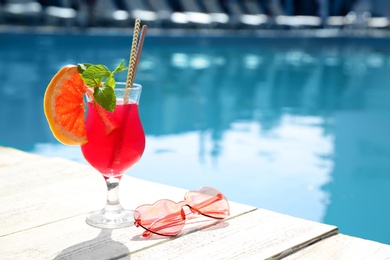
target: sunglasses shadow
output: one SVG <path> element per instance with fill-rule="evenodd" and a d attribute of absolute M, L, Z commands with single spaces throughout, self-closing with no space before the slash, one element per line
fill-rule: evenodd
<path fill-rule="evenodd" d="M 187 222 L 182 230 L 177 236 L 173 237 L 164 236 L 152 233 L 152 235 L 148 237 L 143 237 L 142 234 L 145 230 L 141 228 L 140 234 L 132 237 L 131 240 L 133 241 L 156 240 L 160 240 L 169 238 L 170 239 L 175 239 L 186 235 L 192 233 L 197 232 L 201 232 L 220 229 L 222 228 L 226 228 L 229 224 L 226 220 L 219 220 L 207 218 L 202 216 L 201 219 L 195 219 L 191 218 L 190 220 L 187 220 Z"/>

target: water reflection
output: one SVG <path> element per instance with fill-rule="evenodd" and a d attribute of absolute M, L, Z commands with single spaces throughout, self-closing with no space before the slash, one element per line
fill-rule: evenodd
<path fill-rule="evenodd" d="M 331 193 L 331 202 L 324 217 L 324 222 L 338 223 L 341 214 L 343 220 L 340 228 L 341 232 L 377 240 L 390 244 L 390 226 L 388 222 L 390 211 L 386 201 L 390 194 L 389 190 L 390 184 L 390 140 L 387 135 L 390 124 L 389 113 L 366 110 L 361 112 L 349 111 L 338 112 L 335 118 L 335 150 L 334 169 L 332 173 L 333 181 L 325 185 L 323 189 Z"/>
<path fill-rule="evenodd" d="M 272 44 L 259 42 L 243 45 L 217 44 L 205 41 L 175 45 L 173 40 L 150 39 L 145 47 L 136 80 L 144 85 L 141 107 L 141 115 L 147 137 L 147 146 L 143 159 L 128 173 L 134 176 L 190 189 L 205 185 L 214 186 L 223 191 L 229 199 L 305 218 L 338 225 L 341 232 L 383 242 L 390 243 L 390 227 L 387 221 L 390 211 L 381 202 L 390 195 L 390 163 L 387 159 L 390 154 L 390 143 L 386 133 L 390 126 L 390 87 L 386 85 L 389 80 L 389 52 L 364 46 L 354 47 L 343 44 L 324 46 L 293 41 L 287 49 L 276 41 Z M 0 36 L 0 92 L 3 98 L 1 105 L 0 144 L 51 156 L 58 156 L 83 161 L 79 148 L 61 146 L 55 141 L 48 128 L 42 110 L 43 92 L 51 77 L 63 64 L 80 62 L 103 63 L 114 68 L 120 57 L 127 57 L 129 40 L 125 37 L 13 36 Z"/>

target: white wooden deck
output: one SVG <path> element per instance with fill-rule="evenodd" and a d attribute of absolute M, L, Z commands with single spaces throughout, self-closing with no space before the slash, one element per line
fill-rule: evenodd
<path fill-rule="evenodd" d="M 373 259 L 390 259 L 390 246 L 337 233 L 337 227 L 305 220 L 249 206 L 231 202 L 231 217 L 221 222 L 200 217 L 189 220 L 181 235 L 175 238 L 167 238 L 156 236 L 146 239 L 140 237 L 144 229 L 133 227 L 112 230 L 92 228 L 85 223 L 85 215 L 89 212 L 104 207 L 106 190 L 103 178 L 89 166 L 57 158 L 46 158 L 0 146 L 0 259 L 225 259 Z M 178 201 L 183 198 L 185 190 L 129 177 L 124 177 L 121 186 L 121 201 L 125 207 L 132 208 L 145 203 L 152 203 L 158 199 L 167 198 Z"/>

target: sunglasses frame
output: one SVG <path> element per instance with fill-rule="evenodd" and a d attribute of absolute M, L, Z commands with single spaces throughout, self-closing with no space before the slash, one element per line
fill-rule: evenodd
<path fill-rule="evenodd" d="M 137 227 L 141 227 L 145 230 L 142 235 L 144 237 L 148 237 L 153 234 L 172 237 L 180 234 L 186 222 L 187 218 L 185 213 L 183 207 L 187 206 L 190 210 L 193 213 L 205 216 L 210 218 L 222 220 L 223 219 L 230 215 L 230 208 L 229 203 L 225 196 L 220 192 L 214 188 L 210 187 L 201 187 L 198 191 L 192 190 L 185 193 L 183 201 L 177 202 L 167 199 L 163 199 L 159 200 L 152 204 L 146 204 L 138 206 L 134 211 L 134 218 L 135 220 L 134 225 Z M 152 208 L 159 205 L 167 205 L 167 203 L 171 203 L 176 206 L 179 210 L 170 214 L 161 216 L 153 221 L 152 224 L 147 227 L 142 224 L 140 209 L 150 207 Z M 189 195 L 193 193 L 197 193 L 205 195 L 210 196 L 206 192 L 210 192 L 210 191 L 216 194 L 211 196 L 211 197 L 194 205 L 190 205 L 192 201 L 188 201 Z M 203 213 L 201 209 L 220 201 L 226 201 L 226 208 L 216 211 L 214 217 L 210 211 L 204 212 Z M 173 234 L 169 234 L 159 233 L 158 230 L 165 229 L 171 225 L 175 225 L 175 218 L 179 217 L 179 215 L 181 219 L 179 219 L 181 227 Z M 158 229 L 153 229 L 154 226 L 162 225 L 160 224 L 164 222 L 164 225 Z"/>

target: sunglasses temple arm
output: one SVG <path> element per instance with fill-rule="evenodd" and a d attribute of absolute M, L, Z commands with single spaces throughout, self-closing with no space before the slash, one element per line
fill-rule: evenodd
<path fill-rule="evenodd" d="M 173 213 L 166 216 L 161 217 L 153 222 L 148 229 L 145 229 L 145 230 L 142 234 L 143 237 L 149 237 L 153 233 L 159 234 L 158 230 L 164 229 L 168 227 L 176 225 L 177 221 L 173 221 L 178 217 L 177 213 Z M 180 212 L 183 214 L 180 214 L 181 220 L 185 220 L 185 217 L 184 212 Z M 157 224 L 163 224 L 158 227 L 154 228 L 155 224 L 156 226 Z"/>
<path fill-rule="evenodd" d="M 196 204 L 196 208 L 194 207 L 189 207 L 192 209 L 198 212 L 199 213 L 201 212 L 198 210 L 220 200 L 223 199 L 223 195 L 222 194 L 218 194 L 214 196 L 213 197 L 198 204 Z"/>

